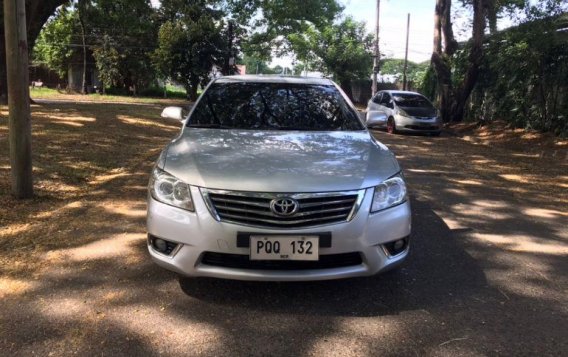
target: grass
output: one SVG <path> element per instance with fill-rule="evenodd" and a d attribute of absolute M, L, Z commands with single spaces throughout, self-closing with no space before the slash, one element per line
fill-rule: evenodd
<path fill-rule="evenodd" d="M 39 88 L 31 89 L 30 87 L 30 95 L 32 99 L 61 100 L 71 101 L 106 102 L 135 103 L 158 104 L 170 103 L 179 104 L 187 104 L 187 101 L 178 97 L 174 98 L 132 96 L 111 94 L 103 95 L 96 93 L 83 95 L 74 93 L 69 93 L 61 92 L 55 89 L 47 88 Z M 176 91 L 176 93 L 179 93 L 179 89 L 171 87 L 173 88 L 168 90 L 168 92 Z"/>

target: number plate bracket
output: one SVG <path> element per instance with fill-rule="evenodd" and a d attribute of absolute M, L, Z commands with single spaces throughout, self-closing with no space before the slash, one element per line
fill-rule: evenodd
<path fill-rule="evenodd" d="M 249 232 L 237 232 L 237 239 L 236 243 L 238 248 L 250 248 L 250 236 L 254 235 L 271 236 L 269 235 L 284 236 L 288 234 L 276 233 Z M 332 245 L 332 237 L 331 232 L 318 232 L 316 233 L 307 233 L 289 234 L 291 236 L 306 235 L 319 237 L 319 248 L 330 248 Z"/>

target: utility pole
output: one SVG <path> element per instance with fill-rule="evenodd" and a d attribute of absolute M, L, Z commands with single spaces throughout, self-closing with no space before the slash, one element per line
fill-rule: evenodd
<path fill-rule="evenodd" d="M 26 22 L 25 0 L 3 0 L 7 75 L 8 82 L 9 128 L 9 139 L 12 193 L 18 198 L 31 198 L 33 194 L 32 163 L 31 150 L 31 121 L 29 93 L 28 52 Z"/>
<path fill-rule="evenodd" d="M 404 62 L 403 79 L 403 90 L 407 91 L 408 86 L 407 85 L 407 75 L 408 55 L 409 35 L 410 14 L 411 13 L 408 13 L 407 18 L 407 24 L 406 39 L 405 58 Z"/>
<path fill-rule="evenodd" d="M 380 7 L 380 0 L 377 0 L 376 9 L 376 24 L 374 44 L 374 52 L 373 71 L 372 92 L 373 97 L 377 91 L 377 77 L 379 70 L 380 57 L 379 44 L 379 29 Z"/>

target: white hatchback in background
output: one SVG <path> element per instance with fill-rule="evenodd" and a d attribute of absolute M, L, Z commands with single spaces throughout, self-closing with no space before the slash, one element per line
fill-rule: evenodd
<path fill-rule="evenodd" d="M 367 108 L 366 121 L 367 128 L 372 128 L 376 127 L 386 129 L 388 133 L 407 132 L 418 132 L 427 133 L 438 136 L 441 132 L 443 123 L 436 110 L 430 101 L 419 93 L 404 91 L 385 90 L 377 92 L 375 96 L 369 100 Z"/>
<path fill-rule="evenodd" d="M 334 83 L 326 79 L 249 76 L 233 76 L 215 79 L 205 90 L 186 119 L 182 131 L 162 152 L 153 170 L 149 185 L 147 224 L 149 252 L 155 262 L 163 267 L 187 276 L 253 280 L 294 281 L 331 279 L 373 275 L 397 265 L 408 256 L 411 227 L 411 213 L 402 172 L 393 154 L 367 131 L 350 101 Z M 169 108 L 164 111 L 164 116 L 180 119 L 181 110 Z"/>

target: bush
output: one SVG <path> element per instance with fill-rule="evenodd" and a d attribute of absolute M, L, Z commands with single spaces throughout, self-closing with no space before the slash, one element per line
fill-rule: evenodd
<path fill-rule="evenodd" d="M 140 90 L 139 96 L 148 97 L 164 97 L 164 91 L 163 87 L 159 87 L 153 86 Z M 187 94 L 183 91 L 177 90 L 174 88 L 167 88 L 167 98 L 172 98 L 187 99 Z"/>
<path fill-rule="evenodd" d="M 468 120 L 503 120 L 515 127 L 530 128 L 562 135 L 568 135 L 568 31 L 558 31 L 568 27 L 568 15 L 535 21 L 502 32 L 487 39 L 485 47 L 485 54 L 477 84 L 470 98 L 466 114 Z M 459 75 L 461 66 L 468 57 L 460 54 L 456 56 L 456 71 Z"/>

